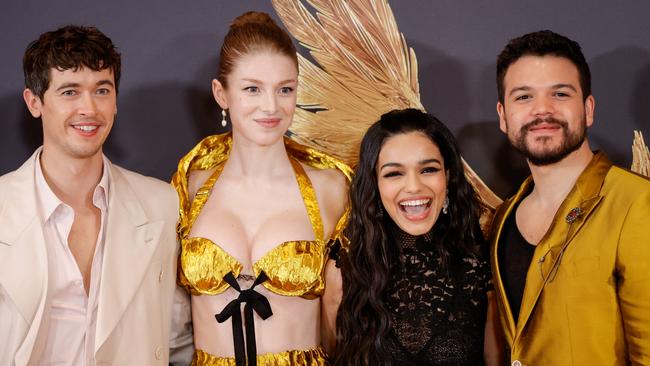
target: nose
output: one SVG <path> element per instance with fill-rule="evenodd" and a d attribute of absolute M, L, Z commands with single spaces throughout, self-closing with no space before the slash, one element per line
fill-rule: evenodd
<path fill-rule="evenodd" d="M 405 186 L 404 188 L 405 192 L 410 193 L 418 193 L 421 189 L 421 182 L 419 174 L 412 173 L 408 173 L 405 177 Z"/>
<path fill-rule="evenodd" d="M 83 93 L 79 100 L 78 111 L 79 114 L 85 116 L 93 116 L 96 114 L 97 108 L 96 102 L 93 97 L 92 93 Z"/>
<path fill-rule="evenodd" d="M 538 117 L 552 115 L 554 112 L 554 104 L 552 98 L 547 96 L 539 96 L 534 100 L 533 110 L 533 114 Z"/>
<path fill-rule="evenodd" d="M 277 110 L 277 99 L 276 101 L 277 96 L 273 93 L 269 93 L 263 97 L 263 100 L 261 108 L 263 112 L 270 114 L 274 114 Z"/>

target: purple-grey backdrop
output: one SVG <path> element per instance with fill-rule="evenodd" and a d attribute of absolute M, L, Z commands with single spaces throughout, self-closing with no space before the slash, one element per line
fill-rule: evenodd
<path fill-rule="evenodd" d="M 422 100 L 425 107 L 448 124 L 459 140 L 465 157 L 482 178 L 502 197 L 512 192 L 526 172 L 522 159 L 509 148 L 497 125 L 494 68 L 496 55 L 510 38 L 539 29 L 551 29 L 579 41 L 592 68 L 594 93 L 596 100 L 596 122 L 590 133 L 591 143 L 607 152 L 617 164 L 630 166 L 632 131 L 638 128 L 650 138 L 650 2 L 645 0 L 618 2 L 588 0 L 531 2 L 507 0 L 480 1 L 470 0 L 441 1 L 421 0 L 400 1 L 392 0 L 391 4 L 401 31 L 417 53 Z M 127 0 L 103 1 L 61 0 L 49 1 L 25 0 L 4 3 L 0 15 L 0 42 L 2 49 L 0 66 L 0 175 L 17 168 L 41 142 L 40 122 L 29 115 L 22 101 L 23 80 L 21 62 L 25 46 L 42 32 L 70 23 L 95 25 L 113 39 L 123 55 L 123 70 L 116 123 L 105 151 L 113 161 L 127 168 L 168 180 L 175 169 L 178 159 L 202 137 L 219 131 L 220 114 L 210 94 L 210 81 L 215 75 L 218 51 L 230 21 L 244 11 L 257 10 L 274 13 L 269 1 L 194 0 L 190 1 Z"/>

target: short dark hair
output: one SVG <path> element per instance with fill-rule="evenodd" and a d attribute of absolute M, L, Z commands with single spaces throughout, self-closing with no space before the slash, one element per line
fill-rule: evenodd
<path fill-rule="evenodd" d="M 512 39 L 506 46 L 499 55 L 497 59 L 497 69 L 496 73 L 498 97 L 500 102 L 503 103 L 505 94 L 504 81 L 505 75 L 509 67 L 520 58 L 527 55 L 540 56 L 550 55 L 565 58 L 572 62 L 576 67 L 579 73 L 580 85 L 585 100 L 591 93 L 591 76 L 589 67 L 578 43 L 564 36 L 548 30 L 543 30 L 535 32 L 529 33 L 517 38 Z"/>
<path fill-rule="evenodd" d="M 41 34 L 38 39 L 30 43 L 25 52 L 23 59 L 23 69 L 25 80 L 25 86 L 29 89 L 43 101 L 44 92 L 49 88 L 51 69 L 56 68 L 60 70 L 77 69 L 86 67 L 95 71 L 110 69 L 114 75 L 116 92 L 119 84 L 121 65 L 121 57 L 111 40 L 95 27 L 87 26 L 68 25 L 53 31 Z"/>

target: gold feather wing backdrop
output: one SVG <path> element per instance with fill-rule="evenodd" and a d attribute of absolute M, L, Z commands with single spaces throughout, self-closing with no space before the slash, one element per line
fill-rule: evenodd
<path fill-rule="evenodd" d="M 384 113 L 394 109 L 413 108 L 424 109 L 420 101 L 416 53 L 407 44 L 397 25 L 391 9 L 386 0 L 315 0 L 307 1 L 314 14 L 299 0 L 272 0 L 273 6 L 288 30 L 309 52 L 318 65 L 298 54 L 300 73 L 299 77 L 298 108 L 291 128 L 292 138 L 333 155 L 354 166 L 358 159 L 358 150 L 361 139 L 368 127 Z M 485 229 L 495 208 L 502 202 L 478 176 L 465 161 L 465 175 L 480 197 L 483 210 L 482 225 Z"/>
<path fill-rule="evenodd" d="M 633 160 L 631 170 L 637 173 L 645 176 L 650 177 L 650 152 L 647 146 L 644 141 L 642 133 L 639 131 L 634 131 L 634 138 L 632 147 L 633 153 Z"/>
<path fill-rule="evenodd" d="M 384 1 L 309 1 L 310 5 L 317 11 L 315 18 L 299 0 L 274 0 L 273 4 L 278 14 L 291 34 L 307 49 L 320 66 L 315 65 L 299 54 L 300 78 L 298 104 L 301 108 L 297 111 L 291 130 L 297 140 L 307 144 L 314 144 L 349 163 L 357 162 L 358 143 L 369 125 L 383 113 L 396 108 L 423 108 L 420 103 L 417 75 L 417 62 L 414 54 L 400 34 L 391 11 Z"/>

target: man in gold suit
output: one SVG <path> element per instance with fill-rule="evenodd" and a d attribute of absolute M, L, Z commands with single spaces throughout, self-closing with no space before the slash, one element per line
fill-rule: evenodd
<path fill-rule="evenodd" d="M 591 92 L 589 67 L 577 42 L 550 31 L 539 31 L 511 40 L 498 57 L 497 64 L 498 104 L 500 127 L 512 145 L 526 157 L 531 173 L 515 195 L 504 202 L 495 215 L 492 227 L 491 257 L 500 316 L 510 354 L 511 365 L 650 365 L 650 180 L 613 165 L 603 152 L 591 150 L 586 130 L 594 124 L 595 99 Z"/>
<path fill-rule="evenodd" d="M 170 347 L 176 350 L 191 344 L 189 321 L 189 305 L 175 284 L 178 249 L 175 229 L 178 213 L 177 199 L 170 184 L 117 167 L 103 155 L 103 145 L 110 132 L 116 114 L 121 58 L 111 40 L 94 27 L 67 26 L 44 34 L 28 46 L 23 59 L 25 79 L 24 100 L 31 114 L 42 121 L 44 144 L 18 169 L 0 177 L 0 365 L 169 365 Z"/>

